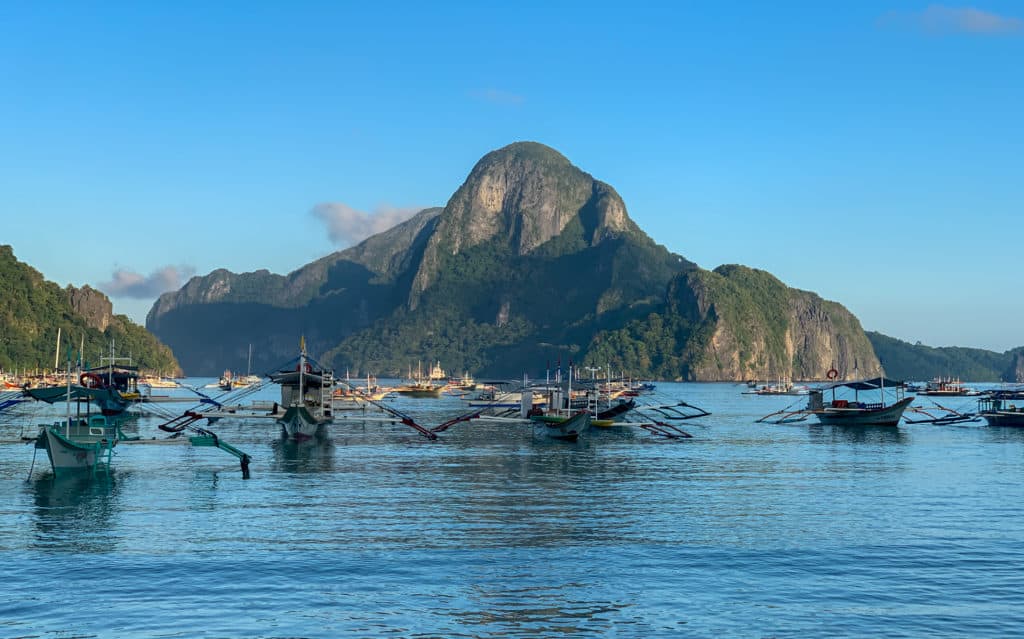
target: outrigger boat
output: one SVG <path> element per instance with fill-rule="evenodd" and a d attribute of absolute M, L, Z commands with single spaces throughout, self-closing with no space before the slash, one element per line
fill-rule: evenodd
<path fill-rule="evenodd" d="M 591 417 L 588 411 L 579 411 L 571 417 L 557 421 L 534 421 L 534 434 L 556 440 L 572 442 L 576 442 L 591 427 Z"/>
<path fill-rule="evenodd" d="M 1018 393 L 1013 391 L 993 391 L 990 395 L 978 401 L 979 415 L 985 419 L 989 426 L 1024 427 L 1024 409 L 1009 401 L 1020 398 Z"/>
<path fill-rule="evenodd" d="M 418 364 L 417 375 L 413 378 L 410 371 L 410 376 L 411 381 L 401 386 L 394 388 L 394 392 L 407 397 L 416 398 L 439 398 L 446 387 L 443 385 L 434 385 L 431 380 L 434 379 L 433 374 L 438 371 L 431 371 L 432 375 L 425 379 L 422 377 L 420 369 L 422 365 Z"/>
<path fill-rule="evenodd" d="M 982 394 L 978 391 L 975 391 L 969 388 L 962 383 L 959 378 L 936 378 L 926 384 L 925 388 L 917 393 L 920 395 L 946 397 L 969 396 Z"/>
<path fill-rule="evenodd" d="M 436 386 L 429 382 L 425 381 L 415 381 L 395 388 L 394 392 L 405 397 L 418 398 L 440 398 L 445 386 Z"/>
<path fill-rule="evenodd" d="M 300 344 L 300 353 L 294 370 L 283 370 L 270 375 L 271 380 L 281 386 L 281 406 L 285 411 L 277 420 L 282 427 L 283 435 L 290 439 L 302 441 L 324 434 L 324 428 L 334 420 L 332 399 L 334 380 L 333 372 L 320 367 L 314 368 L 315 361 L 307 356 L 304 337 Z"/>
<path fill-rule="evenodd" d="M 43 426 L 35 444 L 36 448 L 45 449 L 55 475 L 60 476 L 76 472 L 109 473 L 113 450 L 118 440 L 118 426 L 109 422 L 104 415 L 92 415 L 87 419 L 69 418 L 51 425 Z"/>
<path fill-rule="evenodd" d="M 802 395 L 808 395 L 811 391 L 810 387 L 803 385 L 796 385 L 787 380 L 783 380 L 776 383 L 750 387 L 753 390 L 745 391 L 742 394 L 783 396 Z"/>
<path fill-rule="evenodd" d="M 45 449 L 56 477 L 74 473 L 109 473 L 114 447 L 121 435 L 118 425 L 103 415 L 91 415 L 88 410 L 92 397 L 89 389 L 72 385 L 70 370 L 67 375 L 65 388 L 44 390 L 63 390 L 63 396 L 48 394 L 44 397 L 36 397 L 42 401 L 53 404 L 63 400 L 66 406 L 66 413 L 64 419 L 49 425 L 42 425 L 35 442 L 35 449 Z M 71 401 L 76 401 L 76 416 L 71 415 Z M 86 405 L 86 414 L 84 418 L 80 413 L 83 401 Z"/>
<path fill-rule="evenodd" d="M 821 424 L 828 425 L 855 426 L 897 426 L 904 412 L 913 401 L 913 397 L 904 397 L 903 382 L 880 377 L 858 381 L 842 382 L 820 389 L 811 390 L 806 407 L 797 410 L 783 409 L 756 420 L 760 423 L 784 423 L 801 422 L 812 416 L 816 417 Z M 860 401 L 860 392 L 879 392 L 879 401 L 868 403 Z M 836 390 L 841 388 L 854 390 L 853 400 L 836 398 Z M 895 402 L 887 404 L 886 391 L 895 392 Z M 831 401 L 826 402 L 823 397 L 826 391 L 831 391 Z"/>

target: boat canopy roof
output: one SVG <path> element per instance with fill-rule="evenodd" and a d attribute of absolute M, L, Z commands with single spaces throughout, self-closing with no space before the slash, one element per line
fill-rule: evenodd
<path fill-rule="evenodd" d="M 25 392 L 31 398 L 48 403 L 53 404 L 68 400 L 68 386 L 57 386 L 32 389 L 26 389 Z M 90 401 L 112 397 L 113 393 L 108 389 L 91 389 L 78 385 L 70 385 L 70 399 L 76 401 Z"/>
<path fill-rule="evenodd" d="M 844 387 L 852 389 L 856 391 L 864 391 L 877 390 L 883 387 L 890 388 L 901 387 L 905 385 L 903 381 L 891 379 L 883 377 L 877 377 L 875 378 L 836 383 L 826 388 L 828 389 Z"/>
<path fill-rule="evenodd" d="M 136 366 L 114 365 L 112 366 L 108 365 L 94 366 L 86 368 L 81 372 L 103 373 L 107 373 L 112 370 L 114 374 L 137 375 L 139 368 Z"/>

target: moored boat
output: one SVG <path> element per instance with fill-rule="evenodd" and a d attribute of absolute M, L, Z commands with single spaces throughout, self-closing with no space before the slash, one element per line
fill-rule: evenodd
<path fill-rule="evenodd" d="M 903 382 L 880 377 L 863 380 L 835 383 L 830 386 L 810 391 L 807 405 L 801 409 L 786 409 L 774 412 L 757 420 L 758 422 L 779 424 L 801 422 L 814 415 L 821 424 L 843 426 L 897 426 L 907 408 L 913 401 L 914 397 L 904 397 Z M 862 402 L 860 396 L 862 392 L 878 393 L 876 402 Z M 853 390 L 853 398 L 842 399 L 837 396 L 837 389 Z M 826 401 L 823 394 L 831 390 L 831 399 Z M 887 392 L 894 396 L 887 398 Z"/>
<path fill-rule="evenodd" d="M 981 393 L 964 385 L 959 378 L 938 378 L 938 377 L 927 383 L 923 390 L 918 391 L 919 395 L 946 397 L 952 397 L 978 395 Z"/>
<path fill-rule="evenodd" d="M 905 410 L 913 402 L 913 397 L 903 397 L 903 382 L 878 378 L 839 383 L 831 386 L 832 401 L 825 403 L 822 390 L 814 390 L 810 392 L 807 410 L 818 418 L 820 423 L 828 425 L 850 425 L 897 426 Z M 867 403 L 860 401 L 859 393 L 879 391 L 879 401 Z M 853 399 L 836 399 L 836 391 L 839 387 L 855 391 Z M 886 388 L 897 395 L 895 402 L 888 404 L 885 394 Z"/>
<path fill-rule="evenodd" d="M 55 475 L 59 476 L 75 473 L 109 473 L 113 449 L 117 442 L 118 427 L 101 415 L 93 415 L 86 419 L 72 418 L 42 427 L 36 442 L 36 448 L 45 449 Z"/>
<path fill-rule="evenodd" d="M 72 374 L 68 371 L 64 388 L 35 389 L 25 392 L 30 395 L 39 391 L 50 391 L 44 396 L 35 398 L 51 404 L 64 401 L 66 409 L 64 420 L 48 425 L 42 425 L 36 438 L 35 449 L 45 449 L 55 475 L 88 472 L 94 473 L 102 472 L 109 473 L 113 450 L 120 433 L 118 425 L 102 415 L 91 415 L 89 411 L 93 390 L 71 384 Z M 76 406 L 76 416 L 72 416 L 71 404 L 74 399 Z M 86 407 L 86 415 L 80 415 L 83 402 Z M 62 391 L 58 396 L 53 391 Z"/>
<path fill-rule="evenodd" d="M 1019 407 L 1010 401 L 1018 398 L 1017 393 L 1011 392 L 993 391 L 990 395 L 979 400 L 978 405 L 978 415 L 984 418 L 989 426 L 1024 427 L 1024 407 Z"/>
<path fill-rule="evenodd" d="M 591 417 L 588 411 L 579 411 L 573 416 L 558 421 L 534 420 L 534 434 L 556 440 L 574 442 L 584 435 L 591 425 Z"/>
<path fill-rule="evenodd" d="M 414 381 L 407 384 L 394 388 L 394 392 L 407 397 L 418 398 L 440 398 L 445 386 L 436 386 L 426 381 Z"/>
<path fill-rule="evenodd" d="M 804 395 L 810 394 L 811 390 L 809 386 L 793 384 L 790 380 L 781 380 L 776 383 L 751 387 L 753 390 L 746 391 L 742 394 L 765 395 L 781 395 L 785 396 Z"/>
<path fill-rule="evenodd" d="M 332 397 L 334 381 L 333 373 L 320 367 L 314 367 L 315 361 L 308 357 L 303 339 L 300 346 L 300 353 L 294 370 L 283 370 L 270 375 L 271 380 L 281 386 L 281 406 L 283 413 L 276 419 L 282 428 L 283 435 L 288 438 L 301 441 L 324 434 L 325 427 L 333 421 L 333 410 Z"/>

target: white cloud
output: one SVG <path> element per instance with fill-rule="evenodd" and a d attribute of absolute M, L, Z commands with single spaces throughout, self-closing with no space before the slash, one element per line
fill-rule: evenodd
<path fill-rule="evenodd" d="M 152 299 L 165 292 L 179 289 L 185 281 L 195 273 L 195 268 L 188 266 L 165 266 L 154 271 L 146 276 L 130 270 L 119 268 L 114 271 L 111 280 L 100 284 L 99 289 L 112 297 L 142 299 Z"/>
<path fill-rule="evenodd" d="M 312 208 L 311 214 L 326 224 L 329 240 L 338 245 L 346 246 L 355 244 L 371 236 L 387 230 L 408 219 L 425 207 L 394 207 L 387 205 L 379 205 L 370 213 L 360 211 L 340 202 L 318 204 Z"/>
<path fill-rule="evenodd" d="M 950 7 L 942 5 L 931 5 L 919 12 L 890 12 L 882 16 L 879 21 L 880 26 L 906 28 L 935 34 L 954 33 L 966 33 L 978 35 L 998 35 L 1016 33 L 1024 30 L 1024 22 L 1019 18 L 1001 15 L 969 7 Z"/>

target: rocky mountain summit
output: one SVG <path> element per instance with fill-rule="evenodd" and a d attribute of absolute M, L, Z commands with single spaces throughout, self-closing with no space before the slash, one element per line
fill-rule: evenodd
<path fill-rule="evenodd" d="M 439 360 L 452 371 L 515 376 L 542 371 L 548 361 L 607 364 L 640 375 L 674 379 L 819 378 L 832 366 L 868 373 L 879 364 L 857 320 L 840 305 L 788 287 L 766 273 L 731 265 L 708 272 L 654 242 L 631 219 L 617 191 L 576 167 L 557 151 L 535 142 L 519 142 L 484 155 L 443 209 L 427 209 L 398 226 L 283 276 L 264 271 L 236 274 L 221 270 L 190 280 L 181 290 L 161 296 L 147 317 L 147 327 L 171 345 L 189 374 L 215 374 L 226 367 L 237 367 L 252 343 L 260 368 L 291 358 L 302 333 L 313 351 L 342 370 L 383 375 L 403 373 L 418 361 Z"/>

